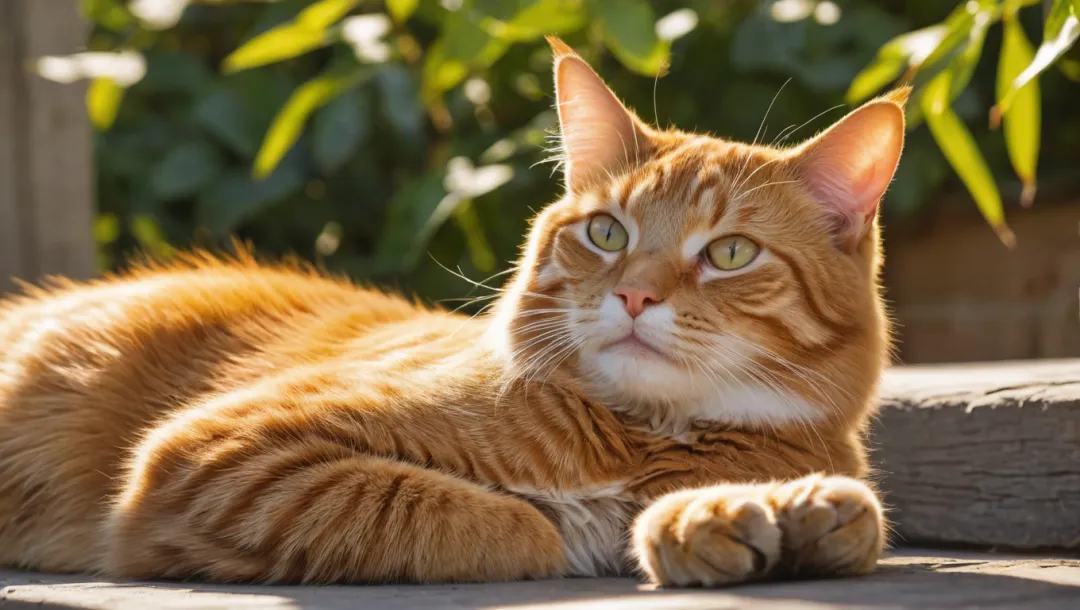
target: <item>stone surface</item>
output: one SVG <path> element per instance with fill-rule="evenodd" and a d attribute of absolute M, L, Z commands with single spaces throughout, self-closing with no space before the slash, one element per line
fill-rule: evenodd
<path fill-rule="evenodd" d="M 1080 560 L 959 553 L 946 554 L 911 550 L 884 560 L 877 574 L 851 579 L 756 584 L 719 590 L 658 590 L 629 579 L 578 579 L 474 585 L 432 586 L 345 586 L 321 587 L 221 586 L 193 584 L 113 583 L 85 577 L 46 575 L 0 571 L 0 608 L 144 610 L 263 608 L 319 610 L 417 609 L 458 610 L 465 609 L 562 610 L 595 609 L 628 610 L 736 609 L 743 610 L 907 609 L 918 610 L 997 607 L 1013 610 L 1037 609 L 1056 610 L 1077 606 L 1080 595 Z"/>
<path fill-rule="evenodd" d="M 1075 549 L 1080 546 L 1080 359 L 982 364 L 909 366 L 892 369 L 886 376 L 882 389 L 882 409 L 871 438 L 875 465 L 900 543 L 960 543 L 1002 547 Z"/>

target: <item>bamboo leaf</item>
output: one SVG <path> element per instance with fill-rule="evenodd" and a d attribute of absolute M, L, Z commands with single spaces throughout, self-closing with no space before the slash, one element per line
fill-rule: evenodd
<path fill-rule="evenodd" d="M 292 58 L 324 46 L 331 41 L 327 28 L 341 19 L 359 4 L 359 0 L 322 0 L 312 4 L 300 12 L 293 21 L 275 27 L 253 38 L 235 50 L 223 60 L 222 69 L 227 74 Z"/>
<path fill-rule="evenodd" d="M 845 101 L 850 104 L 857 104 L 869 98 L 879 91 L 886 85 L 896 79 L 907 65 L 907 59 L 891 57 L 886 58 L 878 57 L 854 78 L 845 95 Z"/>
<path fill-rule="evenodd" d="M 992 175 L 970 132 L 949 106 L 953 74 L 946 70 L 928 84 L 924 95 L 921 101 L 926 122 L 934 139 L 950 164 L 974 199 L 981 213 L 1007 247 L 1015 246 L 1015 238 L 1005 222 L 1002 200 Z"/>
<path fill-rule="evenodd" d="M 998 95 L 998 103 L 992 110 L 991 121 L 1006 114 L 1021 88 L 1036 78 L 1069 50 L 1080 37 L 1080 14 L 1073 4 L 1076 0 L 1055 0 L 1046 22 L 1043 41 L 1029 64 L 1013 81 L 1004 93 Z"/>
<path fill-rule="evenodd" d="M 291 23 L 276 27 L 252 39 L 238 48 L 225 58 L 222 65 L 222 71 L 228 74 L 292 58 L 322 47 L 330 41 L 325 29 L 312 29 Z"/>
<path fill-rule="evenodd" d="M 352 87 L 358 80 L 355 74 L 325 74 L 309 81 L 299 87 L 286 102 L 274 119 L 269 128 L 254 162 L 254 177 L 263 178 L 270 175 L 284 156 L 300 137 L 305 123 L 311 114 Z"/>
<path fill-rule="evenodd" d="M 324 30 L 341 19 L 359 4 L 359 0 L 321 0 L 307 7 L 297 15 L 295 23 L 299 26 L 314 30 Z"/>
<path fill-rule="evenodd" d="M 1004 133 L 1008 154 L 1014 170 L 1024 185 L 1024 191 L 1021 201 L 1025 206 L 1030 205 L 1034 197 L 1036 185 L 1036 172 L 1040 143 L 1041 115 L 1041 101 L 1038 79 L 1032 79 L 1016 93 L 1007 115 L 1001 118 L 1004 123 Z M 1025 67 L 1030 64 L 1034 56 L 1034 50 L 1024 34 L 1022 26 L 1016 18 L 1010 17 L 1004 22 L 1002 49 L 998 67 L 997 84 L 997 94 L 999 98 L 1007 94 L 1008 89 Z"/>
<path fill-rule="evenodd" d="M 96 78 L 91 81 L 86 94 L 86 102 L 88 114 L 92 125 L 99 130 L 104 131 L 109 129 L 115 121 L 125 90 L 110 78 Z"/>
<path fill-rule="evenodd" d="M 874 60 L 855 77 L 846 94 L 846 101 L 851 104 L 859 103 L 869 98 L 890 82 L 896 79 L 905 67 L 913 68 L 918 66 L 938 47 L 950 29 L 946 22 L 899 35 L 886 43 L 880 48 Z"/>
<path fill-rule="evenodd" d="M 537 0 L 524 8 L 508 21 L 490 20 L 486 27 L 493 35 L 508 41 L 529 41 L 538 39 L 545 35 L 560 35 L 578 30 L 586 24 L 587 18 L 582 3 L 576 0 Z"/>
<path fill-rule="evenodd" d="M 418 0 L 387 0 L 387 10 L 396 22 L 400 24 L 405 22 L 415 11 L 418 6 Z"/>

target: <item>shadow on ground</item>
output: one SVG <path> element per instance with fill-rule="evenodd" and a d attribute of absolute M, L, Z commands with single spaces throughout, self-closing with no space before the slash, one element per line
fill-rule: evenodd
<path fill-rule="evenodd" d="M 473 585 L 416 586 L 347 586 L 315 587 L 206 585 L 190 583 L 108 583 L 76 577 L 0 572 L 0 607 L 51 609 L 89 608 L 169 610 L 183 608 L 284 608 L 301 610 L 434 609 L 576 610 L 581 609 L 641 610 L 804 609 L 844 608 L 923 610 L 969 608 L 1034 609 L 1056 610 L 1073 606 L 1080 597 L 1080 561 L 1053 559 L 963 559 L 930 557 L 888 559 L 876 574 L 864 578 L 759 584 L 718 590 L 660 590 L 626 579 L 577 579 Z"/>

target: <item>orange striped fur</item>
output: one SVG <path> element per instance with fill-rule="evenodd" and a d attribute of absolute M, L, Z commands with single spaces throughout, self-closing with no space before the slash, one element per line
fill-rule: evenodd
<path fill-rule="evenodd" d="M 876 202 L 892 174 L 902 137 L 903 92 L 872 102 L 803 146 L 781 150 L 648 127 L 622 106 L 581 59 L 553 40 L 568 192 L 537 215 L 516 274 L 490 314 L 472 319 L 419 305 L 297 267 L 195 255 L 171 266 L 147 266 L 87 285 L 61 281 L 8 300 L 0 310 L 0 564 L 49 571 L 91 571 L 113 577 L 282 582 L 481 581 L 637 572 L 666 585 L 721 584 L 773 577 L 856 574 L 871 570 L 884 543 L 882 509 L 867 484 L 862 435 L 888 348 L 887 323 L 879 295 Z M 718 272 L 701 253 L 713 239 L 736 234 L 754 240 L 761 252 L 743 271 Z M 591 241 L 587 223 L 598 213 L 617 218 L 629 232 L 626 248 L 608 253 Z M 638 316 L 631 316 L 631 292 L 647 295 Z"/>

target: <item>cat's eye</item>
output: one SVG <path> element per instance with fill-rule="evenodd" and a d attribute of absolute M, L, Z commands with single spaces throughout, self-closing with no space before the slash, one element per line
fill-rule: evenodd
<path fill-rule="evenodd" d="M 589 239 L 598 247 L 606 251 L 613 252 L 620 251 L 627 247 L 629 239 L 628 233 L 621 223 L 612 216 L 605 214 L 598 214 L 590 219 L 587 229 Z"/>
<path fill-rule="evenodd" d="M 761 248 L 750 239 L 740 235 L 721 237 L 709 244 L 706 250 L 708 261 L 716 268 L 725 271 L 733 271 L 746 266 L 756 258 Z"/>

